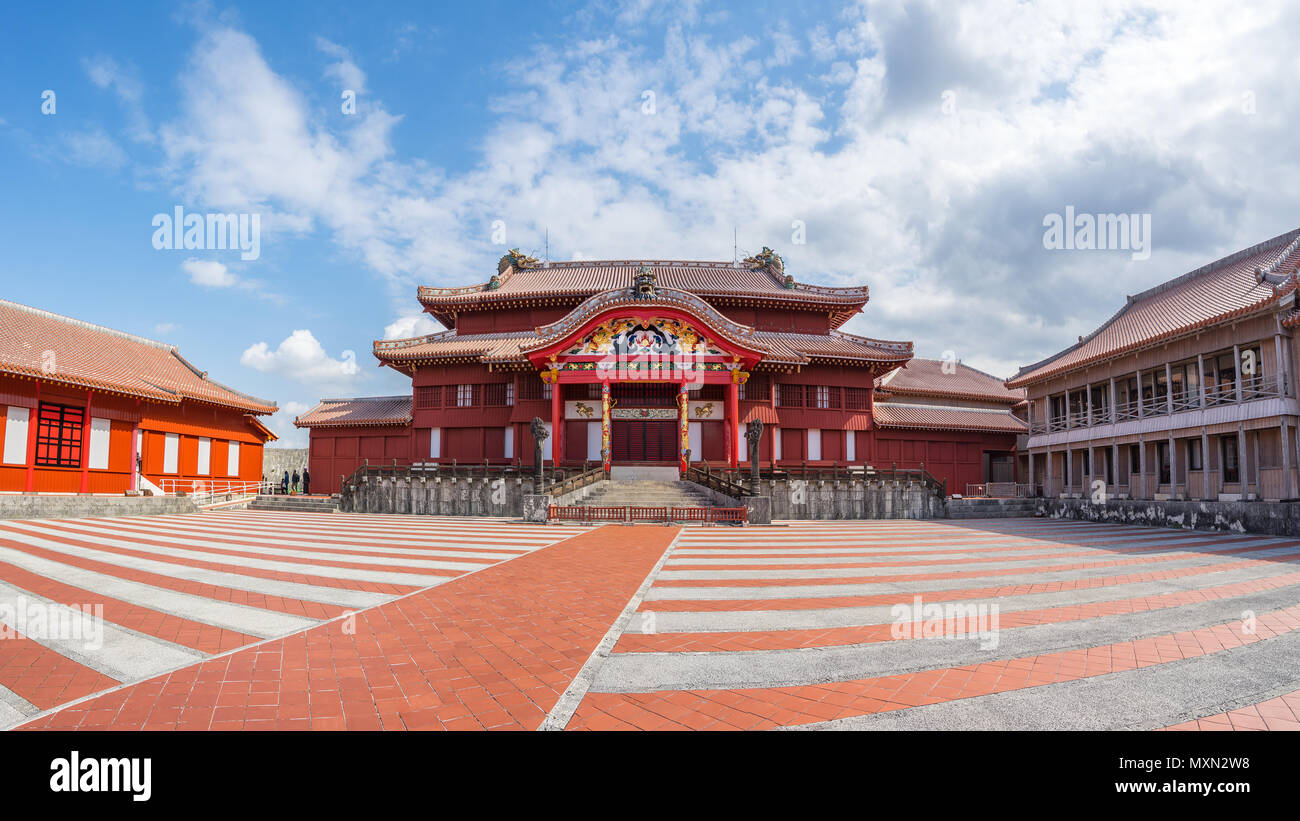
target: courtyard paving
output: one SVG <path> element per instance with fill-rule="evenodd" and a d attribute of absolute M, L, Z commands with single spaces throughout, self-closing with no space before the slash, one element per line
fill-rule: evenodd
<path fill-rule="evenodd" d="M 0 613 L 11 637 L 0 642 L 0 728 L 39 729 L 1191 729 L 1300 729 L 1300 540 L 1047 520 L 799 522 L 764 528 L 609 526 L 589 529 L 478 519 L 244 511 L 161 517 L 0 522 Z M 63 613 L 82 605 L 102 605 L 102 634 L 94 643 L 37 629 L 31 613 Z"/>

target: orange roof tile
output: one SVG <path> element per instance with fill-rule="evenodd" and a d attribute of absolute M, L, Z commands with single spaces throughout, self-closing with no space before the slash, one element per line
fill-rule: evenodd
<path fill-rule="evenodd" d="M 174 346 L 140 337 L 5 300 L 0 300 L 0 372 L 26 375 L 52 381 L 173 403 L 186 399 L 209 402 L 261 415 L 277 411 L 275 403 L 244 394 L 210 379 L 182 357 Z"/>
<path fill-rule="evenodd" d="M 607 260 L 597 261 L 536 262 L 520 268 L 509 266 L 492 282 L 457 288 L 419 287 L 418 300 L 440 318 L 452 309 L 486 305 L 512 299 L 569 297 L 585 298 L 597 293 L 630 285 L 642 265 L 654 271 L 658 287 L 684 290 L 706 297 L 759 298 L 785 304 L 811 304 L 838 307 L 837 318 L 842 323 L 870 299 L 867 287 L 826 287 L 786 280 L 774 265 L 723 262 L 644 260 Z"/>
<path fill-rule="evenodd" d="M 324 427 L 350 427 L 396 425 L 408 424 L 412 418 L 412 395 L 397 396 L 321 399 L 316 406 L 294 419 L 295 426 L 301 428 Z"/>
<path fill-rule="evenodd" d="M 944 371 L 945 361 L 916 358 L 876 380 L 877 391 L 888 395 L 945 397 L 977 399 L 1014 405 L 1025 399 L 1024 389 L 1008 389 L 1001 379 L 958 362 L 954 363 L 949 373 Z"/>
<path fill-rule="evenodd" d="M 1296 271 L 1300 264 L 1300 228 L 1259 244 L 1238 252 L 1129 298 L 1126 304 L 1102 326 L 1067 349 L 1037 363 L 1023 368 L 1006 383 L 1017 388 L 1157 343 L 1268 308 L 1296 287 Z"/>
<path fill-rule="evenodd" d="M 1012 414 L 1011 410 L 1002 410 L 906 404 L 891 401 L 873 403 L 873 414 L 876 425 L 882 428 L 981 431 L 1017 433 L 1027 433 L 1027 424 Z"/>

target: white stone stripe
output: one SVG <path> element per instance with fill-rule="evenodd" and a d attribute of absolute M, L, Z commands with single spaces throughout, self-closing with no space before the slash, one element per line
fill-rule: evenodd
<path fill-rule="evenodd" d="M 128 556 L 45 539 L 29 534 L 10 533 L 15 540 L 52 551 L 117 566 L 166 576 L 263 594 L 356 608 L 368 607 L 393 599 L 392 595 L 290 582 L 194 567 L 187 565 Z M 448 580 L 440 577 L 439 582 Z"/>
<path fill-rule="evenodd" d="M 499 561 L 526 554 L 529 550 L 489 553 L 467 550 L 441 550 L 363 545 L 344 542 L 338 544 L 307 540 L 283 539 L 267 539 L 233 536 L 227 531 L 213 530 L 208 540 L 185 539 L 185 536 L 201 534 L 206 531 L 158 528 L 140 528 L 123 521 L 101 525 L 87 525 L 71 521 L 57 523 L 60 528 L 93 533 L 113 532 L 121 535 L 170 541 L 174 543 L 213 544 L 237 550 L 242 549 L 254 550 L 261 547 L 317 547 L 323 549 L 322 556 L 333 555 L 344 561 L 370 562 L 369 553 L 393 553 L 414 558 L 444 557 L 450 559 L 478 558 Z M 331 553 L 330 548 L 354 550 L 357 554 Z M 473 567 L 483 566 L 481 562 L 467 563 Z M 399 559 L 394 564 L 410 564 Z"/>
<path fill-rule="evenodd" d="M 1043 584 L 1080 579 L 1165 571 L 1224 564 L 1230 561 L 1296 561 L 1300 548 L 1287 548 L 1253 554 L 1250 558 L 1193 556 L 1187 559 L 1145 562 L 1118 566 L 1095 566 L 1068 570 L 992 575 L 978 573 L 956 578 L 912 580 L 902 575 L 886 581 L 859 584 L 684 587 L 652 587 L 645 601 L 676 600 L 741 600 L 848 597 L 894 593 L 935 591 L 976 587 L 1002 587 L 1025 584 Z"/>
<path fill-rule="evenodd" d="M 88 594 L 115 599 L 162 613 L 261 638 L 267 638 L 305 629 L 319 622 L 315 619 L 179 592 L 54 561 L 0 545 L 0 560 L 55 581 L 85 590 Z"/>
<path fill-rule="evenodd" d="M 375 583 L 421 587 L 435 585 L 447 581 L 449 577 L 335 567 L 330 565 L 304 564 L 228 555 L 196 549 L 169 548 L 89 535 L 79 536 L 52 533 L 48 530 L 25 523 L 12 522 L 5 525 L 0 525 L 0 529 L 15 528 L 31 533 L 79 542 L 127 549 L 181 559 L 211 562 L 290 574 Z M 125 556 L 109 553 L 118 564 Z M 51 543 L 51 549 L 62 549 L 55 542 Z"/>
<path fill-rule="evenodd" d="M 1039 592 L 974 598 L 922 600 L 944 606 L 951 604 L 963 606 L 996 605 L 1002 613 L 1082 605 L 1177 593 L 1282 576 L 1296 572 L 1296 565 L 1269 562 L 1262 565 L 1221 572 L 1050 592 Z M 792 630 L 823 630 L 889 624 L 894 621 L 894 604 L 851 607 L 777 610 L 697 611 L 657 611 L 652 624 L 654 633 L 764 632 Z M 641 632 L 642 622 L 634 621 L 626 632 Z"/>
<path fill-rule="evenodd" d="M 127 538 L 144 538 L 176 545 L 194 547 L 207 555 L 224 556 L 227 562 L 242 564 L 245 557 L 222 554 L 203 550 L 203 548 L 219 548 L 264 555 L 311 559 L 312 565 L 297 565 L 305 573 L 315 573 L 315 568 L 348 562 L 404 567 L 456 570 L 465 572 L 484 566 L 481 562 L 467 562 L 411 557 L 405 558 L 337 553 L 326 550 L 301 550 L 268 546 L 259 544 L 228 543 L 220 539 L 202 540 L 169 535 L 161 532 L 143 536 L 128 528 L 106 526 L 95 528 L 65 526 L 60 528 L 46 527 L 45 532 L 54 535 L 66 535 L 72 538 L 83 538 L 104 544 L 111 542 L 99 540 L 115 535 Z M 121 540 L 118 544 L 141 550 L 152 550 L 155 546 Z"/>
<path fill-rule="evenodd" d="M 213 524 L 209 525 L 187 522 L 169 522 L 165 525 L 146 522 L 132 522 L 133 526 L 149 529 L 240 536 L 257 539 L 270 539 L 278 541 L 287 533 L 302 535 L 320 534 L 320 542 L 350 545 L 358 541 L 379 545 L 399 545 L 474 549 L 495 548 L 502 551 L 501 555 L 512 555 L 504 551 L 525 552 L 545 544 L 531 540 L 520 540 L 516 543 L 508 539 L 493 540 L 486 537 L 458 541 L 441 538 L 390 538 L 371 531 L 357 531 L 354 537 L 341 530 L 320 531 L 293 526 L 286 523 L 275 527 L 259 528 L 242 528 Z M 121 520 L 117 519 L 94 520 L 95 525 L 109 526 L 126 524 Z M 69 524 L 78 520 L 61 520 L 59 524 Z"/>
<path fill-rule="evenodd" d="M 29 639 L 60 655 L 78 662 L 120 682 L 146 677 L 208 658 L 207 654 L 160 639 L 130 631 L 104 620 L 98 620 L 79 609 L 69 607 L 0 581 L 0 613 L 8 612 L 3 607 L 13 608 L 11 620 L 0 619 Z M 68 635 L 60 635 L 63 631 L 54 628 L 55 623 L 73 628 Z M 45 617 L 38 617 L 33 611 L 35 605 Z"/>

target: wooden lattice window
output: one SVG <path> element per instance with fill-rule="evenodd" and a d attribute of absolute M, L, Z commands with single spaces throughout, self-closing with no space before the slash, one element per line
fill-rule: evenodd
<path fill-rule="evenodd" d="M 870 406 L 870 389 L 864 388 L 844 388 L 844 409 L 849 410 L 867 410 Z"/>
<path fill-rule="evenodd" d="M 84 423 L 84 410 L 78 407 L 41 403 L 39 407 L 35 464 L 39 466 L 68 467 L 80 467 L 82 456 L 82 442 Z"/>
<path fill-rule="evenodd" d="M 804 407 L 804 386 L 795 384 L 786 384 L 782 383 L 777 385 L 777 405 L 783 407 Z"/>
<path fill-rule="evenodd" d="M 416 403 L 416 407 L 420 409 L 437 408 L 441 405 L 441 400 L 442 386 L 422 386 L 416 388 L 415 395 Z"/>

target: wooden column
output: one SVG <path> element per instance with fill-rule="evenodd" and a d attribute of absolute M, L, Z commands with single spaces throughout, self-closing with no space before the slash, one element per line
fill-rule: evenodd
<path fill-rule="evenodd" d="M 1052 497 L 1053 481 L 1053 477 L 1052 473 L 1053 465 L 1052 452 L 1049 447 L 1046 452 L 1046 465 L 1044 487 L 1044 495 L 1048 498 Z"/>
<path fill-rule="evenodd" d="M 602 392 L 601 403 L 602 407 L 601 430 L 601 453 L 603 469 L 607 475 L 611 469 L 612 449 L 612 431 L 610 386 L 609 381 L 605 380 L 601 382 Z"/>
<path fill-rule="evenodd" d="M 1143 398 L 1143 392 L 1142 375 L 1140 370 L 1136 371 L 1137 397 L 1138 406 L 1137 404 L 1138 418 L 1143 418 L 1145 414 Z"/>
<path fill-rule="evenodd" d="M 35 402 L 29 414 L 28 427 L 28 437 L 26 475 L 24 490 L 29 493 L 35 491 L 35 467 L 37 447 L 37 434 L 39 426 L 40 400 L 41 382 L 37 379 Z"/>
<path fill-rule="evenodd" d="M 551 413 L 552 431 L 552 459 L 553 465 L 559 465 L 564 456 L 564 435 L 565 427 L 563 393 L 562 386 L 558 382 L 552 385 Z"/>
<path fill-rule="evenodd" d="M 1139 467 L 1141 479 L 1141 498 L 1144 499 L 1148 498 L 1147 491 L 1146 449 L 1144 440 L 1139 435 Z M 1139 397 L 1141 396 L 1139 391 Z"/>
<path fill-rule="evenodd" d="M 1292 480 L 1289 439 L 1289 421 L 1283 416 L 1280 426 L 1280 440 L 1281 460 L 1284 478 L 1282 485 L 1282 491 L 1284 498 L 1295 498 L 1294 484 Z"/>
<path fill-rule="evenodd" d="M 1202 408 L 1206 407 L 1207 391 L 1205 380 L 1204 358 L 1202 353 L 1198 353 L 1197 359 L 1200 407 Z M 1203 453 L 1203 465 L 1206 461 L 1206 454 Z"/>
<path fill-rule="evenodd" d="M 1033 493 L 1032 486 L 1035 482 L 1034 461 L 1034 454 L 1031 448 L 1028 452 L 1028 468 L 1029 474 L 1027 483 L 1031 486 L 1030 492 Z"/>
<path fill-rule="evenodd" d="M 86 390 L 86 403 L 83 413 L 83 424 L 81 448 L 80 481 L 80 493 L 89 493 L 89 457 L 91 430 L 91 417 L 92 391 Z"/>
<path fill-rule="evenodd" d="M 1205 427 L 1202 426 L 1201 440 L 1202 444 L 1203 497 L 1206 500 L 1211 500 L 1211 495 L 1210 476 L 1211 456 L 1209 449 L 1209 438 Z"/>
<path fill-rule="evenodd" d="M 1068 442 L 1065 453 L 1066 457 L 1065 466 L 1065 480 L 1064 485 L 1067 496 L 1072 495 L 1073 487 L 1072 455 L 1073 449 Z"/>
<path fill-rule="evenodd" d="M 1108 479 L 1112 493 L 1117 493 L 1120 466 L 1119 455 L 1119 446 L 1112 437 L 1112 455 L 1111 474 Z"/>
<path fill-rule="evenodd" d="M 1172 429 L 1168 433 L 1168 440 L 1170 468 L 1170 494 L 1171 498 L 1177 498 L 1177 462 L 1176 441 Z"/>
<path fill-rule="evenodd" d="M 679 470 L 683 475 L 689 467 L 688 461 L 689 439 L 689 416 L 688 412 L 689 398 L 687 384 L 684 380 L 679 386 L 677 403 L 678 409 L 679 441 L 678 445 L 679 457 Z"/>
<path fill-rule="evenodd" d="M 1239 490 L 1244 500 L 1247 491 L 1246 456 L 1246 450 L 1244 424 L 1239 421 L 1237 434 L 1238 454 L 1238 464 Z M 1238 382 L 1238 395 L 1240 398 L 1240 367 L 1237 368 Z"/>
<path fill-rule="evenodd" d="M 1240 346 L 1234 343 L 1234 364 L 1235 386 L 1235 401 L 1240 404 L 1243 400 L 1242 367 L 1240 353 Z"/>
<path fill-rule="evenodd" d="M 727 439 L 725 453 L 728 464 L 733 469 L 738 468 L 740 447 L 739 440 L 739 417 L 738 402 L 739 384 L 734 381 L 727 386 L 726 407 L 726 423 L 725 427 Z M 851 436 L 853 431 L 848 431 L 845 436 Z"/>

